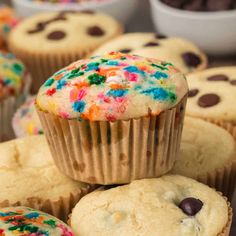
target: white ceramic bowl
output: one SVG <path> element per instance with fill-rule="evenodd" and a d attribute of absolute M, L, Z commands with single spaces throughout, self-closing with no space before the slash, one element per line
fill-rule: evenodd
<path fill-rule="evenodd" d="M 236 54 L 236 10 L 225 11 L 215 12 L 195 12 L 182 10 L 173 8 L 163 3 L 159 0 L 150 0 L 151 4 L 151 9 L 153 21 L 157 31 L 163 35 L 172 36 L 178 36 L 183 37 L 192 41 L 195 43 L 203 50 L 207 53 L 213 55 L 221 55 Z"/>
<path fill-rule="evenodd" d="M 15 8 L 18 15 L 22 17 L 27 17 L 35 14 L 40 12 L 51 11 L 74 10 L 87 10 L 89 9 L 94 10 L 101 11 L 110 15 L 114 17 L 121 22 L 125 24 L 129 19 L 132 15 L 133 13 L 136 9 L 137 4 L 137 0 L 108 0 L 103 2 L 97 3 L 96 2 L 80 3 L 61 4 L 53 3 L 39 3 L 34 1 L 26 0 L 13 0 L 13 3 Z"/>

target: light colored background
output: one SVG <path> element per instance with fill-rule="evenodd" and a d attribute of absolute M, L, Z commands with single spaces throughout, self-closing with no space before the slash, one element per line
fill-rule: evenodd
<path fill-rule="evenodd" d="M 126 28 L 126 31 L 129 32 L 141 31 L 146 32 L 154 31 L 154 30 L 149 9 L 149 1 L 147 0 L 136 0 L 139 2 L 139 6 L 136 13 L 134 15 L 129 23 Z M 230 56 L 229 58 L 226 54 L 226 56 L 217 58 L 209 57 L 210 66 L 231 65 L 236 65 L 236 55 L 234 56 Z M 231 236 L 236 236 L 236 216 L 234 216 L 234 224 L 232 228 Z M 233 206 L 236 212 L 236 195 L 233 202 Z M 10 2 L 10 0 L 0 0 L 0 3 L 5 3 Z M 124 2 L 126 1 L 124 0 L 120 0 Z"/>

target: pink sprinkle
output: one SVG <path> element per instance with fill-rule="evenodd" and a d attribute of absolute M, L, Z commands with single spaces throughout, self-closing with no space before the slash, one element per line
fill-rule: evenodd
<path fill-rule="evenodd" d="M 83 88 L 81 91 L 80 89 L 78 96 L 78 100 L 80 100 L 85 96 L 86 92 Z"/>
<path fill-rule="evenodd" d="M 98 98 L 107 103 L 111 102 L 110 101 L 110 98 L 106 96 L 102 93 L 100 93 L 99 95 L 98 93 Z"/>
<path fill-rule="evenodd" d="M 69 114 L 64 112 L 59 112 L 59 115 L 63 118 L 68 119 L 69 118 Z"/>
<path fill-rule="evenodd" d="M 117 97 L 115 98 L 116 102 L 121 103 L 124 101 L 124 97 Z"/>
<path fill-rule="evenodd" d="M 128 80 L 131 81 L 135 82 L 139 79 L 138 78 L 137 74 L 131 73 L 130 73 L 128 77 Z"/>

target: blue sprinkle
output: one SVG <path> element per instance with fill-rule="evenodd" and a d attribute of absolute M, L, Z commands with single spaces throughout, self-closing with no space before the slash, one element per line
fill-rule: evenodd
<path fill-rule="evenodd" d="M 99 68 L 99 63 L 97 62 L 92 62 L 88 64 L 87 65 L 87 69 L 86 67 L 85 71 L 90 71 L 95 70 L 96 72 Z"/>
<path fill-rule="evenodd" d="M 62 79 L 58 81 L 56 88 L 59 90 L 63 88 L 67 83 L 65 80 Z"/>
<path fill-rule="evenodd" d="M 11 81 L 12 80 L 8 79 L 3 82 L 5 86 L 6 84 L 6 86 L 12 83 L 11 82 Z"/>
<path fill-rule="evenodd" d="M 27 214 L 24 216 L 29 219 L 34 218 L 35 218 L 39 217 L 39 213 L 35 212 Z"/>
<path fill-rule="evenodd" d="M 126 90 L 122 90 L 122 89 L 115 90 L 111 89 L 112 90 L 109 90 L 107 94 L 108 96 L 117 97 L 122 97 L 128 92 Z"/>
<path fill-rule="evenodd" d="M 139 69 L 137 68 L 139 67 L 133 66 L 129 66 L 125 68 L 124 69 L 124 70 L 130 72 L 130 73 L 134 73 L 135 72 L 140 74 L 145 75 L 145 72 Z"/>
<path fill-rule="evenodd" d="M 168 92 L 162 88 L 153 88 L 145 90 L 144 90 L 140 93 L 153 97 L 153 99 L 163 101 L 168 99 Z"/>
<path fill-rule="evenodd" d="M 165 73 L 158 71 L 156 72 L 154 73 L 156 74 L 151 75 L 154 77 L 159 80 L 159 79 L 164 78 L 164 79 L 168 78 L 168 75 Z"/>
<path fill-rule="evenodd" d="M 112 60 L 114 61 L 109 61 L 105 64 L 108 65 L 115 66 L 119 65 L 119 62 L 117 61 Z"/>
<path fill-rule="evenodd" d="M 80 112 L 80 113 L 84 111 L 86 104 L 84 101 L 78 101 L 74 102 L 72 106 L 73 108 L 76 112 Z"/>
<path fill-rule="evenodd" d="M 0 217 L 4 217 L 9 215 L 8 214 L 0 212 Z"/>
<path fill-rule="evenodd" d="M 142 86 L 141 85 L 137 85 L 134 87 L 134 91 L 135 89 L 136 91 L 142 89 Z"/>

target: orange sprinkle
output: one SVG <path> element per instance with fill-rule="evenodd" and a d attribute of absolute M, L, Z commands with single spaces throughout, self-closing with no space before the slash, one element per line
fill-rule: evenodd
<path fill-rule="evenodd" d="M 95 104 L 93 104 L 89 109 L 88 113 L 84 114 L 82 114 L 82 118 L 85 118 L 90 120 L 94 120 L 94 118 L 98 116 L 100 110 L 99 106 L 98 106 Z"/>
<path fill-rule="evenodd" d="M 83 88 L 84 87 L 89 87 L 89 84 L 88 83 L 84 81 L 85 82 L 76 83 L 73 85 L 79 89 Z"/>

